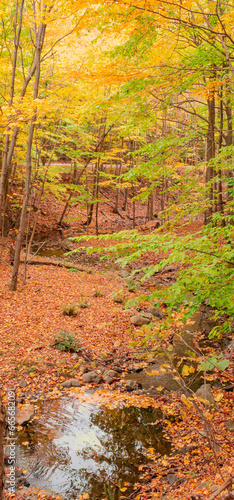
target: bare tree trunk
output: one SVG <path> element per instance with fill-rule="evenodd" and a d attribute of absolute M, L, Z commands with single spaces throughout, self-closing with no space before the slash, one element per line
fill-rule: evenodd
<path fill-rule="evenodd" d="M 217 185 L 217 210 L 219 213 L 223 213 L 223 198 L 222 177 L 222 172 L 221 167 L 218 172 L 219 179 Z M 220 122 L 219 141 L 218 145 L 219 151 L 221 150 L 223 141 L 223 123 L 224 119 L 223 112 L 223 86 L 221 86 L 219 97 L 220 97 L 220 107 L 219 105 Z M 225 225 L 225 219 L 223 219 L 223 225 Z"/>
<path fill-rule="evenodd" d="M 113 213 L 118 213 L 119 201 L 120 193 L 120 189 L 121 188 L 117 187 L 116 192 L 116 198 L 115 205 L 113 209 Z M 117 175 L 119 175 L 120 176 L 122 172 L 122 163 L 120 163 L 119 168 L 119 172 L 118 170 Z M 120 179 L 118 179 L 118 184 L 120 183 Z"/>
<path fill-rule="evenodd" d="M 58 223 L 59 226 L 61 226 L 63 219 L 66 213 L 68 207 L 73 195 L 73 192 L 71 191 L 66 202 L 62 213 L 60 219 Z M 109 133 L 113 127 L 114 125 L 112 124 L 108 129 L 106 132 L 105 129 L 103 135 L 101 138 L 98 142 L 98 143 L 93 152 L 94 153 L 98 151 L 104 140 Z M 83 168 L 78 177 L 76 184 L 78 185 L 81 178 L 87 167 L 90 163 L 92 159 L 92 157 L 90 157 L 85 164 Z"/>
<path fill-rule="evenodd" d="M 36 120 L 37 116 L 37 112 L 36 110 L 31 119 L 30 124 L 28 136 L 26 158 L 26 173 L 24 195 L 20 221 L 20 225 L 16 240 L 15 256 L 14 259 L 12 275 L 10 287 L 10 291 L 15 291 L 17 287 L 17 281 L 20 259 L 20 255 L 24 233 L 26 221 L 27 209 L 30 190 L 31 178 L 31 161 L 32 145 Z M 42 22 L 39 27 L 38 32 L 36 36 L 36 55 L 35 59 L 36 67 L 36 71 L 34 87 L 34 99 L 37 99 L 38 95 L 40 76 L 41 53 L 44 41 L 45 35 L 46 25 Z"/>
<path fill-rule="evenodd" d="M 124 203 L 122 209 L 124 211 L 128 210 L 127 209 L 128 199 L 128 188 L 125 188 L 124 199 Z"/>
<path fill-rule="evenodd" d="M 210 90 L 208 97 L 208 120 L 207 143 L 207 155 L 206 160 L 208 162 L 215 157 L 215 97 L 214 90 Z M 211 180 L 214 178 L 214 171 L 212 166 L 208 163 L 206 173 L 206 184 L 209 184 L 207 189 L 208 189 L 207 197 L 208 201 L 208 206 L 205 212 L 205 224 L 209 224 L 213 211 L 214 187 Z"/>
<path fill-rule="evenodd" d="M 233 130 L 232 117 L 231 96 L 230 82 L 227 79 L 226 86 L 226 99 L 225 110 L 227 118 L 227 132 L 226 145 L 228 146 L 232 146 L 233 144 Z M 230 192 L 233 187 L 232 181 L 234 174 L 233 168 L 230 168 L 227 172 L 227 188 L 228 186 L 227 194 L 227 198 L 229 201 L 233 199 L 233 197 Z"/>
<path fill-rule="evenodd" d="M 98 202 L 99 194 L 99 172 L 100 158 L 98 158 L 97 166 L 96 179 L 96 196 L 95 194 L 96 200 L 96 209 L 95 220 L 96 234 L 98 237 L 99 232 L 98 223 L 98 214 L 99 200 Z"/>
<path fill-rule="evenodd" d="M 4 227 L 4 217 L 5 213 L 3 208 L 3 213 L 1 213 L 1 209 L 5 206 L 7 198 L 8 182 L 10 174 L 10 170 L 11 162 L 9 164 L 8 157 L 8 153 L 10 137 L 10 129 L 9 124 L 7 127 L 4 146 L 3 159 L 0 182 L 0 221 Z M 19 18 L 17 34 L 15 28 L 14 41 L 14 49 L 12 69 L 11 82 L 10 92 L 9 109 L 12 106 L 14 97 L 15 80 L 16 74 L 17 60 L 20 38 L 22 26 L 23 14 L 24 0 L 21 0 L 19 11 Z M 16 9 L 15 18 L 15 27 L 17 23 L 18 9 Z"/>
<path fill-rule="evenodd" d="M 50 154 L 50 157 L 47 163 L 42 183 L 38 201 L 37 206 L 37 211 L 35 217 L 32 233 L 29 242 L 26 254 L 27 259 L 29 256 L 31 251 L 31 247 L 33 240 L 36 228 L 41 201 L 43 195 L 45 183 L 46 181 L 48 172 L 52 162 L 58 138 L 59 132 L 60 132 L 61 120 L 60 122 L 55 143 L 54 144 L 53 148 Z"/>

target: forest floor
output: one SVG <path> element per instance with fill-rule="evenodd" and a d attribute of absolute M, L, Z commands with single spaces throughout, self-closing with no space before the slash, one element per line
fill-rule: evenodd
<path fill-rule="evenodd" d="M 4 402 L 9 388 L 14 388 L 17 400 L 24 403 L 33 403 L 37 399 L 58 397 L 60 393 L 58 386 L 68 378 L 74 377 L 83 385 L 83 378 L 73 354 L 69 352 L 62 352 L 52 347 L 54 336 L 63 331 L 73 334 L 79 346 L 90 360 L 90 366 L 95 368 L 97 361 L 112 369 L 116 364 L 116 360 L 121 358 L 122 370 L 126 370 L 135 362 L 133 348 L 130 344 L 136 328 L 130 322 L 130 315 L 134 309 L 124 309 L 123 304 L 115 302 L 114 297 L 121 289 L 125 302 L 134 296 L 128 289 L 113 262 L 108 265 L 96 260 L 84 259 L 80 261 L 81 271 L 76 271 L 54 266 L 32 265 L 27 266 L 27 280 L 24 284 L 24 264 L 20 266 L 19 284 L 16 292 L 9 292 L 11 269 L 9 258 L 10 237 L 1 238 L 0 285 L 1 306 L 0 311 L 1 337 L 0 342 L 0 376 Z M 227 491 L 222 489 L 219 493 L 217 488 L 230 478 L 234 471 L 233 446 L 233 428 L 230 423 L 234 423 L 232 414 L 233 392 L 215 388 L 213 392 L 216 399 L 216 405 L 203 409 L 203 418 L 194 412 L 194 408 L 181 400 L 181 393 L 166 393 L 158 394 L 156 404 L 175 416 L 173 426 L 169 420 L 165 426 L 165 434 L 173 440 L 175 451 L 171 456 L 158 458 L 142 472 L 144 478 L 143 485 L 137 485 L 130 499 L 171 499 L 210 500 L 223 498 Z M 47 244 L 61 246 L 61 233 L 57 230 L 56 221 L 61 210 L 61 204 L 55 199 L 45 202 L 39 224 L 40 230 L 37 234 L 36 242 L 47 240 Z M 127 217 L 124 224 L 122 218 L 112 212 L 109 206 L 105 206 L 99 225 L 100 232 L 131 228 L 132 220 Z M 73 206 L 67 217 L 68 225 L 63 231 L 63 240 L 80 232 L 85 229 L 81 225 L 86 215 Z M 113 386 L 110 397 L 114 400 L 123 400 L 126 396 Z M 69 305 L 76 305 L 76 316 L 63 315 L 63 308 Z M 155 261 L 155 255 L 144 255 L 144 262 L 140 262 L 136 265 L 145 265 Z M 7 498 L 26 498 L 26 494 L 21 495 L 19 490 L 14 496 L 7 493 Z M 166 480 L 168 474 L 173 474 L 177 479 L 170 485 Z M 201 222 L 197 221 L 185 231 L 195 231 Z M 139 222 L 144 222 L 143 207 L 139 207 Z M 207 419 L 215 433 L 207 431 L 204 419 Z M 41 498 L 51 498 L 39 492 L 35 496 Z M 177 230 L 181 233 L 186 229 L 182 226 Z M 92 224 L 89 230 L 94 233 L 95 229 Z M 228 373 L 231 379 L 231 363 Z M 183 454 L 177 451 L 185 447 Z M 49 262 L 50 258 L 44 256 L 43 259 Z M 105 384 L 107 391 L 111 387 Z M 151 449 L 151 457 L 155 454 Z M 125 498 L 123 491 L 121 498 Z"/>

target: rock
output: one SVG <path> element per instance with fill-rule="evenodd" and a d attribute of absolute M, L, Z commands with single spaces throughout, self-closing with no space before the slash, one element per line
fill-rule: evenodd
<path fill-rule="evenodd" d="M 121 269 L 119 273 L 119 276 L 123 278 L 127 278 L 129 276 L 129 272 L 125 269 Z"/>
<path fill-rule="evenodd" d="M 25 398 L 25 394 L 22 392 L 21 392 L 18 397 L 18 400 L 17 400 L 19 404 L 22 404 L 23 403 Z"/>
<path fill-rule="evenodd" d="M 126 386 L 126 390 L 129 392 L 133 391 L 135 389 L 133 388 L 137 386 L 137 385 L 135 381 L 133 380 L 129 380 Z"/>
<path fill-rule="evenodd" d="M 112 369 L 105 371 L 103 375 L 103 378 L 105 382 L 109 383 L 109 384 L 113 382 L 113 381 L 118 375 L 118 373 L 114 370 L 110 370 Z"/>
<path fill-rule="evenodd" d="M 72 357 L 73 360 L 77 360 L 78 358 L 78 354 L 77 353 L 73 353 L 71 357 Z"/>
<path fill-rule="evenodd" d="M 86 366 L 84 365 L 80 365 L 79 370 L 81 374 L 85 374 L 88 370 Z"/>
<path fill-rule="evenodd" d="M 168 265 L 166 266 L 165 266 L 161 272 L 161 273 L 165 273 L 172 272 L 176 271 L 176 266 L 174 265 Z"/>
<path fill-rule="evenodd" d="M 139 372 L 143 371 L 143 367 L 139 365 L 134 365 L 131 371 L 135 373 L 139 373 Z"/>
<path fill-rule="evenodd" d="M 201 490 L 199 489 L 207 488 L 205 489 L 210 489 L 211 481 L 204 481 L 200 483 L 199 483 L 195 490 L 195 492 Z"/>
<path fill-rule="evenodd" d="M 45 490 L 40 490 L 32 485 L 28 487 L 25 486 L 18 491 L 18 493 L 25 498 L 27 498 L 27 500 L 38 500 L 38 493 L 40 497 L 40 498 L 44 498 L 44 496 L 47 496 L 52 497 L 50 496 L 56 497 L 56 499 L 62 500 L 65 498 L 59 494 L 58 494 L 52 490 L 47 489 Z"/>
<path fill-rule="evenodd" d="M 107 368 L 103 366 L 99 366 L 101 367 L 98 367 L 98 372 L 103 373 L 101 374 L 105 373 L 106 369 Z"/>
<path fill-rule="evenodd" d="M 167 473 L 166 479 L 167 483 L 171 485 L 172 485 L 176 482 L 177 482 L 179 478 L 174 474 L 173 473 L 169 473 L 168 475 Z"/>
<path fill-rule="evenodd" d="M 16 486 L 17 488 L 21 486 L 29 487 L 30 485 L 29 481 L 24 477 L 21 474 L 21 476 L 17 478 L 16 482 Z"/>
<path fill-rule="evenodd" d="M 44 490 L 40 490 L 41 495 L 42 493 L 42 499 L 44 494 L 45 495 L 49 497 L 54 496 L 52 497 L 56 497 L 56 500 L 61 499 L 59 500 L 63 500 L 64 498 L 64 497 L 54 491 L 50 489 L 42 489 Z"/>
<path fill-rule="evenodd" d="M 177 334 L 173 336 L 173 350 L 176 355 L 180 357 L 187 356 L 189 356 L 196 348 L 194 341 L 194 334 L 191 333 L 186 331 L 181 331 L 180 334 Z"/>
<path fill-rule="evenodd" d="M 226 430 L 233 432 L 234 432 L 234 420 L 230 420 L 232 419 L 228 420 L 225 426 Z"/>
<path fill-rule="evenodd" d="M 133 380 L 128 380 L 126 387 L 126 389 L 128 392 L 132 392 L 134 390 L 141 389 L 142 387 L 143 386 L 139 383 Z"/>
<path fill-rule="evenodd" d="M 160 364 L 156 363 L 149 366 L 141 372 L 137 373 L 131 373 L 126 376 L 128 384 L 130 380 L 135 382 L 139 384 L 145 390 L 151 390 L 152 386 L 155 394 L 158 394 L 157 387 L 161 386 L 166 389 L 170 391 L 176 391 L 180 389 L 180 385 L 175 378 L 173 371 L 169 370 L 165 373 L 160 372 Z M 165 362 L 167 361 L 165 358 Z"/>
<path fill-rule="evenodd" d="M 83 380 L 88 383 L 94 382 L 98 384 L 101 380 L 101 377 L 94 371 L 90 371 L 92 372 L 85 373 L 83 376 Z"/>
<path fill-rule="evenodd" d="M 110 376 L 114 378 L 114 377 L 118 376 L 118 372 L 114 370 L 110 369 L 104 372 L 104 374 L 103 379 L 105 375 L 106 375 Z"/>
<path fill-rule="evenodd" d="M 67 380 L 61 383 L 60 386 L 62 386 L 64 388 L 76 387 L 80 387 L 80 384 L 78 380 L 74 378 Z"/>
<path fill-rule="evenodd" d="M 145 312 L 141 312 L 140 314 L 131 316 L 130 319 L 131 323 L 132 323 L 136 326 L 142 326 L 148 324 L 152 321 L 153 317 L 152 314 Z"/>
<path fill-rule="evenodd" d="M 37 494 L 34 494 L 33 491 L 35 491 L 35 488 L 31 487 L 27 487 L 25 486 L 19 490 L 20 495 L 26 495 L 27 500 L 38 500 L 38 498 Z M 38 488 L 37 491 L 39 491 Z"/>
<path fill-rule="evenodd" d="M 164 318 L 163 317 L 163 315 L 161 311 L 157 308 L 153 306 L 149 306 L 147 309 L 148 314 L 149 313 L 155 317 L 159 318 L 160 319 Z"/>
<path fill-rule="evenodd" d="M 205 400 L 209 403 L 213 405 L 215 405 L 215 401 L 210 388 L 210 384 L 204 384 L 195 392 L 196 396 L 201 398 Z"/>
<path fill-rule="evenodd" d="M 107 375 L 104 377 L 103 377 L 106 383 L 111 384 L 114 380 L 114 378 Z"/>
<path fill-rule="evenodd" d="M 16 410 L 16 425 L 22 426 L 27 424 L 33 417 L 35 412 L 34 410 L 34 406 L 29 404 L 27 405 L 25 405 L 20 408 L 17 407 Z"/>
<path fill-rule="evenodd" d="M 27 386 L 27 382 L 24 380 L 20 380 L 19 385 L 20 388 L 25 388 Z"/>
<path fill-rule="evenodd" d="M 135 285 L 135 283 L 132 277 L 130 276 L 128 276 L 124 278 L 125 283 L 128 285 Z"/>

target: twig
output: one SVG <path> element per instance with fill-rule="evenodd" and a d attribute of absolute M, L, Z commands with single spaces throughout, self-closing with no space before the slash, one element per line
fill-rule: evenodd
<path fill-rule="evenodd" d="M 206 500 L 214 500 L 221 492 L 227 488 L 231 487 L 233 482 L 233 476 L 230 476 L 214 493 Z"/>
<path fill-rule="evenodd" d="M 228 263 L 229 265 L 234 266 L 234 262 L 224 259 L 223 259 L 214 253 L 213 252 L 209 252 L 202 250 L 194 248 L 189 247 L 185 247 L 186 250 L 188 250 L 196 252 L 201 253 L 212 256 L 216 257 L 216 258 L 222 262 Z"/>

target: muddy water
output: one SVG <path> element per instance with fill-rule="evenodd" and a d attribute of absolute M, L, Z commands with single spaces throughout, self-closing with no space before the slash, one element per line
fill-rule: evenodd
<path fill-rule="evenodd" d="M 65 496 L 66 499 L 78 498 L 83 492 L 88 492 L 92 500 L 105 498 L 107 487 L 109 491 L 109 499 L 118 500 L 120 495 L 119 488 L 115 485 L 123 486 L 124 482 L 129 482 L 128 493 L 132 492 L 133 483 L 140 481 L 139 465 L 148 463 L 147 449 L 152 448 L 161 455 L 170 454 L 171 446 L 163 437 L 161 427 L 152 424 L 162 416 L 151 407 L 145 409 L 133 407 L 128 408 L 108 409 L 92 404 L 90 399 L 86 402 L 81 402 L 74 397 L 70 396 L 44 403 L 39 411 L 39 419 L 20 432 L 18 444 L 19 452 L 19 466 L 28 471 L 27 478 L 31 484 L 37 487 L 50 489 Z"/>

